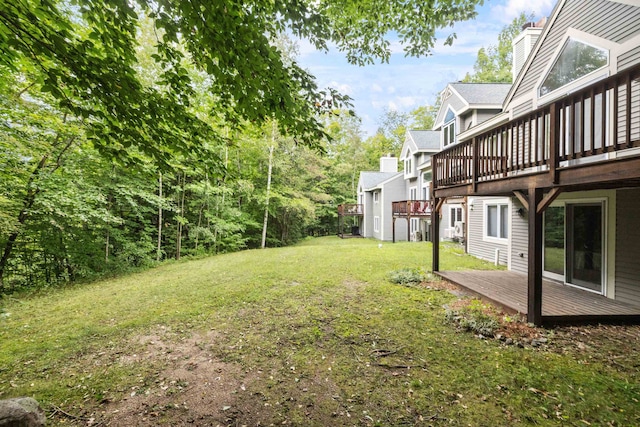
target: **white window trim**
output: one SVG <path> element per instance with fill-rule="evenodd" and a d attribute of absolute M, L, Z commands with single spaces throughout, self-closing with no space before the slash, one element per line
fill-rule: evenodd
<path fill-rule="evenodd" d="M 374 232 L 379 233 L 380 231 L 380 217 L 378 216 L 374 216 Z"/>
<path fill-rule="evenodd" d="M 374 191 L 373 194 L 373 198 L 374 204 L 378 204 L 379 202 L 380 195 L 379 191 Z"/>
<path fill-rule="evenodd" d="M 450 229 L 454 229 L 455 227 L 455 222 L 457 222 L 457 213 L 459 209 L 460 211 L 460 217 L 462 218 L 461 221 L 464 222 L 464 217 L 461 205 L 452 205 L 454 206 L 450 206 L 449 213 L 449 223 Z M 451 224 L 453 221 L 454 225 L 452 227 Z"/>
<path fill-rule="evenodd" d="M 550 103 L 599 80 L 609 77 L 612 73 L 617 56 L 615 57 L 618 45 L 612 42 L 582 31 L 571 28 L 569 28 L 559 43 L 550 60 L 543 70 L 535 85 L 535 92 L 536 108 Z M 608 51 L 608 61 L 606 65 L 583 76 L 570 83 L 563 86 L 543 96 L 539 96 L 540 89 L 564 48 L 569 38 L 572 38 L 582 43 L 601 49 Z"/>
<path fill-rule="evenodd" d="M 502 244 L 509 244 L 511 233 L 511 220 L 510 215 L 511 209 L 511 200 L 508 198 L 499 198 L 501 199 L 485 200 L 483 201 L 482 230 L 483 241 L 488 242 Z M 507 217 L 508 225 L 507 223 L 508 234 L 507 238 L 504 238 L 488 236 L 487 229 L 488 207 L 496 205 L 507 205 Z M 500 209 L 497 209 L 499 217 L 498 222 L 498 228 L 500 230 L 502 218 Z"/>

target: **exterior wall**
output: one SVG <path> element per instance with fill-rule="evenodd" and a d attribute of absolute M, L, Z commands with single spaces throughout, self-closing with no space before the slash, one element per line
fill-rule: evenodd
<path fill-rule="evenodd" d="M 476 123 L 472 124 L 475 126 L 484 122 L 502 112 L 502 110 L 500 109 L 487 109 L 485 110 L 476 110 L 476 115 L 477 119 Z"/>
<path fill-rule="evenodd" d="M 631 190 L 618 190 L 616 200 L 617 205 L 616 218 L 616 236 L 615 277 L 616 282 L 614 299 L 640 306 L 640 264 L 638 260 L 640 256 L 640 228 L 637 223 L 640 216 L 640 188 Z"/>
<path fill-rule="evenodd" d="M 372 217 L 372 236 L 377 239 L 381 240 L 384 228 L 384 216 L 382 198 L 382 192 L 379 190 L 375 190 L 369 193 L 372 195 Z M 375 217 L 379 217 L 380 223 L 379 229 L 377 232 L 373 226 Z M 378 202 L 373 202 L 374 198 L 373 194 L 377 192 L 378 194 Z"/>
<path fill-rule="evenodd" d="M 448 106 L 452 108 L 455 113 L 463 109 L 467 105 L 455 94 L 451 94 L 447 99 L 443 101 L 443 104 L 439 111 L 439 114 L 434 123 L 437 125 L 441 125 L 445 117 L 448 110 Z M 436 128 L 434 127 L 434 131 L 440 128 Z"/>
<path fill-rule="evenodd" d="M 373 228 L 373 197 L 371 192 L 363 192 L 362 195 L 363 212 L 364 212 L 363 218 L 363 222 L 361 230 L 361 234 L 365 237 L 374 237 Z"/>
<path fill-rule="evenodd" d="M 381 213 L 381 234 L 379 238 L 381 240 L 391 241 L 393 238 L 393 229 L 392 202 L 405 200 L 405 181 L 400 174 L 399 177 L 392 180 L 384 184 L 383 190 L 381 193 L 379 208 Z M 396 220 L 396 241 L 401 240 L 407 240 L 407 228 L 405 220 Z"/>
<path fill-rule="evenodd" d="M 468 253 L 477 257 L 490 261 L 495 261 L 496 250 L 499 250 L 499 264 L 504 265 L 508 265 L 509 253 L 508 255 L 509 244 L 486 241 L 483 236 L 484 224 L 484 203 L 505 198 L 487 197 L 473 197 L 473 211 L 471 208 L 471 199 L 468 200 L 467 219 L 468 223 L 467 228 L 468 232 L 467 241 L 467 245 Z"/>
<path fill-rule="evenodd" d="M 523 218 L 518 213 L 518 209 L 524 209 L 518 198 L 511 198 L 511 222 L 510 227 L 511 245 L 509 270 L 524 274 L 528 274 L 528 214 L 525 209 Z"/>
<path fill-rule="evenodd" d="M 570 27 L 616 43 L 623 43 L 638 33 L 640 26 L 640 8 L 620 3 L 601 0 L 582 1 L 578 0 L 567 0 L 555 22 L 551 22 L 546 25 L 553 25 L 545 38 L 521 83 L 512 98 L 517 99 L 522 96 L 531 96 L 535 91 L 536 83 L 551 61 L 556 50 L 567 30 Z M 623 65 L 627 67 L 640 62 L 640 56 L 637 52 L 623 58 Z"/>

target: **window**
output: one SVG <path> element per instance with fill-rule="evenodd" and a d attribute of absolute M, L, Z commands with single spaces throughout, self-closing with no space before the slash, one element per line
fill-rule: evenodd
<path fill-rule="evenodd" d="M 507 202 L 492 202 L 494 201 L 485 203 L 484 237 L 488 239 L 508 239 L 509 235 L 508 231 L 509 227 L 509 206 Z"/>
<path fill-rule="evenodd" d="M 374 232 L 379 232 L 380 230 L 380 218 L 379 216 L 375 216 L 374 219 Z"/>
<path fill-rule="evenodd" d="M 373 194 L 374 203 L 378 203 L 379 201 L 379 192 L 377 191 L 376 190 Z"/>
<path fill-rule="evenodd" d="M 539 89 L 539 96 L 543 96 L 599 69 L 607 65 L 608 61 L 608 51 L 584 43 L 572 38 L 568 38 L 559 55 Z"/>
<path fill-rule="evenodd" d="M 462 212 L 462 207 L 451 207 L 450 210 L 450 227 L 453 228 L 455 227 L 455 223 L 458 221 L 463 221 Z"/>
<path fill-rule="evenodd" d="M 417 187 L 411 187 L 410 190 L 410 200 L 417 200 Z"/>
<path fill-rule="evenodd" d="M 445 117 L 442 132 L 444 140 L 444 145 L 445 147 L 451 144 L 455 143 L 455 115 L 451 109 L 449 109 Z"/>
<path fill-rule="evenodd" d="M 413 159 L 409 158 L 405 160 L 405 175 L 411 175 L 413 174 L 412 165 L 412 160 Z"/>

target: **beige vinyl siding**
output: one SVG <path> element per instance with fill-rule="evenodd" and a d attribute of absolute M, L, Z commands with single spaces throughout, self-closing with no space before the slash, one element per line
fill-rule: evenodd
<path fill-rule="evenodd" d="M 532 100 L 528 100 L 528 101 L 524 103 L 514 107 L 512 108 L 514 118 L 525 114 L 533 110 L 533 104 Z"/>
<path fill-rule="evenodd" d="M 640 305 L 640 229 L 637 225 L 637 220 L 640 216 L 640 189 L 618 190 L 616 198 L 617 203 L 616 218 L 616 245 L 615 268 L 616 276 L 615 299 L 636 305 Z"/>
<path fill-rule="evenodd" d="M 640 8 L 619 3 L 600 0 L 581 1 L 577 0 L 568 0 L 560 12 L 555 23 L 538 51 L 528 71 L 514 94 L 514 99 L 532 92 L 538 79 L 551 60 L 554 53 L 566 31 L 569 27 L 577 29 L 617 43 L 622 43 L 635 35 L 640 27 Z"/>
<path fill-rule="evenodd" d="M 484 201 L 496 200 L 495 198 L 487 197 L 474 197 L 473 203 L 474 207 L 473 211 L 469 208 L 468 217 L 468 253 L 477 257 L 490 261 L 494 261 L 496 248 L 500 250 L 499 264 L 507 265 L 508 261 L 508 244 L 504 244 L 485 241 L 483 237 L 484 209 Z"/>
<path fill-rule="evenodd" d="M 500 109 L 488 109 L 486 110 L 475 110 L 476 112 L 477 119 L 477 123 L 474 123 L 474 126 L 482 123 L 488 120 L 498 114 L 502 112 L 502 110 Z"/>
<path fill-rule="evenodd" d="M 640 63 L 640 46 L 639 46 L 627 52 L 626 52 L 618 57 L 618 69 L 623 70 L 639 63 Z"/>
<path fill-rule="evenodd" d="M 528 275 L 528 229 L 527 214 L 525 210 L 525 217 L 518 216 L 518 209 L 523 208 L 523 206 L 517 198 L 512 198 L 511 221 L 511 261 L 509 267 L 510 270 Z"/>

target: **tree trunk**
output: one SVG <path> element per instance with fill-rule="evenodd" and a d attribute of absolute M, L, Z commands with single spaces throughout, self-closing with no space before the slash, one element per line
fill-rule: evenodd
<path fill-rule="evenodd" d="M 15 231 L 9 235 L 0 259 L 0 294 L 4 289 L 4 278 L 8 261 L 10 258 L 21 230 L 28 218 L 28 213 L 32 207 L 40 190 L 35 184 L 37 179 L 42 171 L 47 165 L 49 158 L 53 153 L 53 151 L 44 155 L 38 163 L 32 172 L 28 182 L 26 195 L 23 201 L 23 206 L 17 218 L 17 226 Z M 68 139 L 56 158 L 56 162 L 51 170 L 51 173 L 55 172 L 62 164 L 62 157 L 67 150 L 72 146 L 76 138 L 72 137 Z M 53 144 L 53 150 L 59 145 L 61 135 L 57 134 L 56 140 Z"/>
<path fill-rule="evenodd" d="M 185 192 L 186 182 L 186 172 L 183 172 L 183 177 L 182 181 L 180 198 L 179 205 L 180 206 L 179 211 L 180 214 L 177 226 L 176 251 L 176 259 L 179 260 L 181 255 L 181 251 L 182 235 L 185 217 L 184 214 Z"/>
<path fill-rule="evenodd" d="M 270 192 L 272 173 L 273 154 L 274 150 L 275 142 L 275 121 L 273 121 L 272 138 L 272 143 L 269 149 L 268 172 L 267 182 L 266 197 L 264 217 L 263 224 L 262 239 L 262 243 L 261 247 L 264 249 L 266 246 L 266 240 L 268 220 L 268 213 L 270 196 Z"/>
<path fill-rule="evenodd" d="M 162 181 L 162 174 L 160 171 L 158 181 L 159 185 L 159 189 L 158 193 L 159 197 L 158 222 L 158 230 L 157 251 L 156 260 L 158 263 L 161 259 L 161 250 L 162 228 L 163 215 L 162 202 L 162 196 L 163 198 L 162 189 L 163 186 Z"/>

